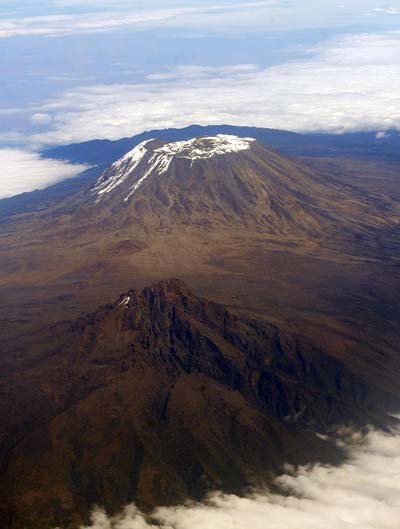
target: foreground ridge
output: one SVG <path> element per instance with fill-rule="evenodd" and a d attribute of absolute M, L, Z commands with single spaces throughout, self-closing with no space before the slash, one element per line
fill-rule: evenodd
<path fill-rule="evenodd" d="M 168 504 L 188 498 L 200 498 L 210 490 L 240 491 L 244 487 L 263 483 L 281 470 L 284 463 L 303 464 L 314 458 L 323 461 L 337 461 L 341 451 L 319 436 L 318 432 L 331 432 L 337 425 L 374 423 L 374 413 L 383 413 L 372 406 L 375 394 L 342 365 L 305 340 L 282 331 L 274 325 L 236 315 L 221 305 L 195 295 L 178 279 L 160 281 L 142 290 L 128 290 L 113 302 L 72 322 L 52 326 L 31 337 L 24 347 L 37 355 L 33 365 L 28 354 L 15 371 L 8 365 L 7 390 L 12 405 L 0 413 L 1 424 L 18 442 L 12 447 L 3 438 L 2 457 L 6 463 L 0 479 L 1 508 L 0 522 L 13 529 L 21 529 L 29 525 L 43 529 L 74 527 L 87 520 L 92 504 L 104 506 L 108 512 L 115 512 L 131 501 L 146 509 L 161 504 Z"/>

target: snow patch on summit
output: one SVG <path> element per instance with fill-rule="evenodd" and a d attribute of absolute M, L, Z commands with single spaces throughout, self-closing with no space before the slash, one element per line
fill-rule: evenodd
<path fill-rule="evenodd" d="M 131 300 L 132 299 L 130 295 L 126 295 L 128 296 L 124 296 L 120 302 L 119 305 L 120 306 L 128 307 Z"/>
<path fill-rule="evenodd" d="M 196 138 L 186 141 L 169 143 L 153 151 L 168 158 L 173 157 L 184 158 L 192 160 L 210 158 L 214 156 L 238 152 L 250 149 L 251 143 L 256 140 L 252 138 L 241 138 L 236 136 L 220 134 L 216 136 Z"/>
<path fill-rule="evenodd" d="M 196 160 L 211 158 L 218 155 L 225 155 L 250 149 L 252 143 L 257 141 L 253 138 L 242 138 L 232 135 L 219 134 L 214 136 L 195 138 L 189 140 L 167 143 L 153 150 L 147 148 L 147 144 L 155 140 L 148 140 L 140 144 L 112 165 L 100 178 L 93 190 L 98 196 L 97 203 L 103 195 L 110 192 L 127 180 L 127 179 L 141 163 L 149 152 L 144 172 L 140 169 L 139 176 L 131 187 L 128 194 L 124 199 L 126 203 L 143 184 L 148 177 L 153 174 L 161 175 L 167 172 L 173 159 L 186 159 L 191 161 L 191 167 Z"/>
<path fill-rule="evenodd" d="M 111 167 L 103 173 L 93 190 L 100 198 L 104 194 L 110 192 L 124 182 L 132 171 L 140 164 L 147 152 L 146 145 L 153 140 L 151 139 L 143 142 L 130 151 L 117 161 L 111 165 Z"/>
<path fill-rule="evenodd" d="M 135 183 L 130 192 L 124 199 L 126 203 L 142 184 L 154 171 L 159 175 L 166 173 L 173 159 L 186 159 L 191 160 L 191 167 L 195 160 L 212 158 L 217 155 L 221 155 L 243 151 L 249 149 L 252 143 L 256 141 L 254 138 L 241 138 L 236 136 L 219 134 L 218 136 L 195 138 L 188 140 L 168 143 L 154 150 L 149 162 L 149 168 L 141 178 Z"/>

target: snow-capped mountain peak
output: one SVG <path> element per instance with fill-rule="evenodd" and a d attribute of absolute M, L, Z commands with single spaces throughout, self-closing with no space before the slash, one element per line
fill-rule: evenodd
<path fill-rule="evenodd" d="M 155 150 L 155 153 L 169 157 L 187 158 L 193 160 L 204 158 L 210 158 L 214 156 L 243 151 L 250 148 L 251 143 L 255 141 L 253 138 L 240 138 L 236 136 L 220 134 L 216 136 L 195 138 L 190 140 L 168 143 L 162 147 Z"/>
<path fill-rule="evenodd" d="M 142 142 L 109 167 L 99 179 L 93 189 L 97 203 L 105 195 L 111 192 L 125 182 L 135 170 L 139 171 L 123 201 L 127 202 L 153 172 L 159 175 L 166 173 L 174 159 L 186 159 L 191 161 L 191 166 L 197 160 L 211 158 L 215 156 L 228 154 L 248 150 L 256 139 L 250 138 L 241 138 L 236 136 L 220 134 L 216 136 L 194 138 L 189 140 L 166 143 L 160 146 L 157 142 L 153 149 L 148 145 L 156 141 L 152 139 Z"/>
<path fill-rule="evenodd" d="M 140 164 L 147 152 L 146 145 L 153 140 L 147 140 L 138 145 L 113 164 L 101 176 L 92 191 L 100 198 L 102 195 L 110 192 L 124 182 L 132 171 Z"/>

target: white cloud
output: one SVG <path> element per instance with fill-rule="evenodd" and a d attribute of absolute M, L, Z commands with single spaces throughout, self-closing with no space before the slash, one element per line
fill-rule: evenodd
<path fill-rule="evenodd" d="M 59 161 L 43 159 L 37 153 L 16 149 L 7 149 L 0 149 L 0 165 L 1 169 L 0 184 L 0 199 L 16 195 L 25 192 L 44 188 L 59 181 L 75 176 L 87 168 L 85 165 L 70 164 Z"/>
<path fill-rule="evenodd" d="M 213 67 L 181 66 L 174 70 L 152 75 L 140 84 L 116 84 L 87 86 L 68 91 L 60 98 L 49 102 L 36 111 L 52 114 L 53 125 L 50 131 L 32 136 L 31 141 L 39 143 L 65 143 L 100 138 L 116 139 L 154 128 L 185 126 L 191 124 L 219 124 L 224 123 L 288 129 L 295 131 L 312 131 L 321 130 L 335 132 L 358 130 L 384 130 L 400 127 L 400 32 L 392 32 L 383 34 L 350 36 L 339 40 L 330 41 L 311 51 L 308 59 L 295 61 L 264 69 L 251 65 L 241 65 L 217 68 Z"/>
<path fill-rule="evenodd" d="M 33 125 L 37 125 L 38 126 L 43 125 L 47 125 L 51 123 L 52 119 L 50 115 L 46 113 L 35 113 L 30 118 Z"/>
<path fill-rule="evenodd" d="M 400 14 L 400 8 L 392 7 L 379 7 L 372 10 L 376 13 L 383 14 L 396 15 Z"/>
<path fill-rule="evenodd" d="M 385 139 L 391 135 L 386 131 L 378 131 L 376 134 L 376 139 Z"/>
<path fill-rule="evenodd" d="M 148 74 L 147 79 L 151 81 L 157 81 L 187 79 L 196 79 L 228 76 L 234 74 L 239 74 L 249 72 L 257 72 L 259 69 L 257 65 L 253 64 L 239 64 L 235 65 L 231 65 L 219 67 L 213 66 L 181 65 L 169 72 Z"/>
<path fill-rule="evenodd" d="M 108 518 L 100 509 L 93 514 L 92 529 L 294 529 L 398 529 L 400 516 L 400 435 L 393 436 L 372 432 L 357 446 L 349 449 L 349 460 L 339 467 L 316 466 L 300 469 L 297 473 L 285 475 L 278 479 L 278 483 L 285 493 L 259 492 L 244 498 L 233 495 L 213 494 L 206 503 L 157 509 L 149 520 L 132 505 L 119 516 Z"/>
<path fill-rule="evenodd" d="M 252 2 L 222 2 L 209 5 L 190 5 L 174 7 L 155 7 L 151 9 L 124 9 L 112 11 L 102 10 L 99 5 L 100 10 L 84 13 L 58 13 L 50 15 L 9 18 L 0 18 L 0 39 L 29 35 L 34 36 L 45 36 L 52 37 L 105 31 L 120 30 L 126 28 L 156 28 L 171 25 L 176 27 L 199 26 L 218 23 L 224 20 L 227 23 L 242 26 L 244 20 L 251 25 L 257 22 L 257 10 L 263 10 L 261 14 L 268 15 L 267 9 L 279 5 L 279 0 L 261 0 Z M 80 5 L 80 1 L 71 5 Z M 60 6 L 69 5 L 61 2 Z"/>
<path fill-rule="evenodd" d="M 354 0 L 345 3 L 334 0 L 309 0 L 305 3 L 293 0 L 256 0 L 245 2 L 241 0 L 147 0 L 71 0 L 38 0 L 19 2 L 2 0 L 0 10 L 3 15 L 0 25 L 0 38 L 24 35 L 49 36 L 72 35 L 78 33 L 114 30 L 130 27 L 135 28 L 145 27 L 155 29 L 167 26 L 187 29 L 200 28 L 213 30 L 219 34 L 239 29 L 245 29 L 251 31 L 282 30 L 336 27 L 346 27 L 350 25 L 365 25 L 365 17 L 374 17 L 383 26 L 387 25 L 380 15 L 394 12 L 397 8 L 376 7 L 376 0 Z M 33 13 L 45 13 L 49 16 L 26 16 Z"/>

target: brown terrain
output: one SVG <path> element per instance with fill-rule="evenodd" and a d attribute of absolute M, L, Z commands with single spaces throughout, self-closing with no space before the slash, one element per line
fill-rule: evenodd
<path fill-rule="evenodd" d="M 128 158 L 109 168 L 94 188 L 78 193 L 43 211 L 11 217 L 0 224 L 0 385 L 1 525 L 15 529 L 29 528 L 77 527 L 96 502 L 113 513 L 132 500 L 144 508 L 200 496 L 210 489 L 238 490 L 266 479 L 286 462 L 302 463 L 316 459 L 336 460 L 341 454 L 316 434 L 333 431 L 342 424 L 384 424 L 386 412 L 397 409 L 400 368 L 399 352 L 399 191 L 393 173 L 386 188 L 384 172 L 368 186 L 378 168 L 329 160 L 298 161 L 281 155 L 253 141 L 248 149 L 192 159 L 186 151 L 150 171 L 157 151 L 169 147 L 156 140 L 147 144 L 145 153 L 136 165 Z M 211 139 L 201 139 L 194 146 L 205 151 L 213 148 Z"/>

